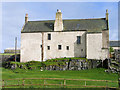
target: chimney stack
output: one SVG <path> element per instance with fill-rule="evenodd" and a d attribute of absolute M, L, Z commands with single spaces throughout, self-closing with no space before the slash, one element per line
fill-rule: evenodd
<path fill-rule="evenodd" d="M 57 9 L 55 21 L 54 26 L 54 31 L 62 31 L 63 30 L 63 26 L 62 15 L 61 10 Z"/>
<path fill-rule="evenodd" d="M 107 30 L 109 30 L 109 26 L 108 17 L 109 13 L 108 15 L 108 9 L 106 9 L 106 16 L 107 26 Z"/>
<path fill-rule="evenodd" d="M 25 25 L 28 21 L 28 14 L 26 14 L 25 19 Z"/>
<path fill-rule="evenodd" d="M 106 20 L 108 20 L 108 9 L 106 9 Z"/>

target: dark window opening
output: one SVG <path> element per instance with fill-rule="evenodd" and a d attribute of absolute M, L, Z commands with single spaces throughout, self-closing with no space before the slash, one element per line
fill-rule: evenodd
<path fill-rule="evenodd" d="M 50 50 L 50 46 L 47 46 L 48 50 Z"/>
<path fill-rule="evenodd" d="M 61 50 L 62 48 L 62 46 L 60 45 L 58 45 L 58 50 Z"/>
<path fill-rule="evenodd" d="M 51 34 L 48 34 L 48 40 L 51 40 Z"/>
<path fill-rule="evenodd" d="M 81 36 L 77 36 L 77 44 L 81 44 Z"/>
<path fill-rule="evenodd" d="M 69 46 L 66 46 L 66 49 L 69 50 Z"/>
<path fill-rule="evenodd" d="M 42 49 L 42 45 L 40 45 L 41 47 Z"/>
<path fill-rule="evenodd" d="M 83 51 L 83 49 L 80 50 Z"/>

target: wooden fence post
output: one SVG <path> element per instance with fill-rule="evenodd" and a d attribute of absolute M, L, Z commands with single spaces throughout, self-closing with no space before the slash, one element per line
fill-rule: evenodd
<path fill-rule="evenodd" d="M 66 85 L 66 80 L 64 78 L 64 88 Z"/>
<path fill-rule="evenodd" d="M 45 85 L 45 79 L 44 81 L 44 87 Z"/>
<path fill-rule="evenodd" d="M 24 85 L 24 80 L 23 78 L 22 85 L 23 87 Z"/>
<path fill-rule="evenodd" d="M 7 80 L 5 84 L 7 87 Z"/>
<path fill-rule="evenodd" d="M 86 86 L 86 80 L 85 82 L 85 88 Z"/>
<path fill-rule="evenodd" d="M 106 89 L 108 87 L 108 83 L 106 79 Z"/>
<path fill-rule="evenodd" d="M 18 86 L 20 86 L 20 80 L 18 80 Z"/>
<path fill-rule="evenodd" d="M 2 79 L 3 83 L 2 87 L 4 87 L 4 79 L 3 81 Z"/>

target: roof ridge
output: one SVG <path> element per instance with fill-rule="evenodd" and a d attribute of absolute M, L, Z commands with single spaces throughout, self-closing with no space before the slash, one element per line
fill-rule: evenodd
<path fill-rule="evenodd" d="M 105 21 L 105 18 L 89 18 L 87 19 L 62 19 L 65 20 L 103 20 L 104 19 Z"/>
<path fill-rule="evenodd" d="M 54 20 L 40 20 L 38 21 L 27 21 L 30 22 L 43 22 L 52 21 L 56 21 Z"/>
<path fill-rule="evenodd" d="M 110 40 L 110 42 L 112 42 L 119 41 L 120 43 L 120 40 Z"/>
<path fill-rule="evenodd" d="M 63 21 L 66 20 L 105 20 L 105 18 L 90 18 L 86 19 L 63 19 Z M 52 21 L 56 21 L 54 20 L 39 20 L 37 21 L 27 21 L 30 22 L 41 22 Z"/>

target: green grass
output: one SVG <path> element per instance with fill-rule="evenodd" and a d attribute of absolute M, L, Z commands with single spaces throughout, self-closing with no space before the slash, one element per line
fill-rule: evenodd
<path fill-rule="evenodd" d="M 15 53 L 0 53 L 0 55 L 15 55 Z M 16 53 L 19 54 L 21 53 Z"/>
<path fill-rule="evenodd" d="M 89 79 L 93 80 L 91 79 L 98 80 L 109 80 L 116 81 L 118 80 L 118 76 L 117 74 L 109 73 L 105 73 L 104 70 L 106 70 L 102 68 L 94 69 L 87 70 L 75 71 L 41 71 L 37 69 L 35 70 L 25 70 L 21 69 L 11 70 L 3 68 L 1 68 L 2 70 L 2 79 L 8 79 L 23 78 L 58 78 L 73 79 Z M 97 85 L 105 86 L 106 84 L 106 82 L 98 82 L 94 81 L 96 82 L 87 81 L 87 85 L 94 85 L 99 86 Z M 46 83 L 49 84 L 63 84 L 63 81 L 57 80 L 46 80 Z M 30 84 L 30 83 L 34 84 L 41 83 L 43 84 L 43 80 L 26 80 L 25 83 Z M 84 81 L 68 81 L 65 83 L 70 84 L 77 85 L 79 84 L 84 85 Z M 13 80 L 15 81 L 7 81 L 7 85 L 13 84 L 17 84 L 18 82 L 18 81 Z M 116 83 L 108 83 L 108 86 L 114 87 L 118 87 L 118 84 Z M 62 88 L 62 86 L 45 86 L 46 88 L 50 87 L 57 88 L 55 87 L 59 88 L 58 87 Z M 23 86 L 26 87 L 30 87 L 28 88 L 32 87 L 32 88 L 36 87 L 40 87 L 40 86 Z M 22 81 L 21 81 L 18 83 L 22 84 Z M 42 87 L 44 86 L 41 86 L 41 88 Z M 75 88 L 74 86 L 73 88 Z"/>
<path fill-rule="evenodd" d="M 69 58 L 61 58 L 49 59 L 46 61 L 50 61 L 63 60 L 67 60 L 72 59 L 72 60 L 76 59 L 80 59 L 87 60 L 86 58 L 76 57 L 73 57 Z"/>

